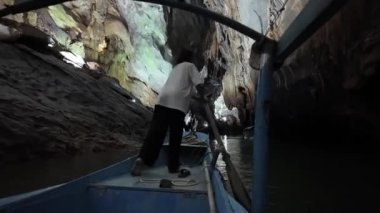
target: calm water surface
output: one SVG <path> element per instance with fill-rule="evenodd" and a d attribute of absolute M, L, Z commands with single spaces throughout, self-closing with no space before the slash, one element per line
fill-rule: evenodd
<path fill-rule="evenodd" d="M 97 153 L 90 153 L 74 156 L 67 156 L 46 160 L 34 160 L 26 162 L 0 165 L 0 198 L 16 194 L 30 191 L 53 185 L 64 183 L 95 171 L 130 157 L 136 154 L 136 150 L 117 150 Z"/>
<path fill-rule="evenodd" d="M 314 213 L 367 212 L 380 212 L 380 207 L 378 204 L 380 188 L 380 156 L 373 152 L 369 153 L 365 153 L 353 150 L 349 151 L 342 151 L 338 149 L 331 149 L 328 147 L 313 147 L 297 144 L 273 142 L 269 145 L 268 173 L 268 212 L 277 213 L 301 213 L 310 212 Z M 224 142 L 234 164 L 239 171 L 243 181 L 251 191 L 252 181 L 252 143 L 249 141 L 245 141 L 238 137 L 225 138 Z M 224 172 L 223 163 L 218 161 L 219 169 Z"/>

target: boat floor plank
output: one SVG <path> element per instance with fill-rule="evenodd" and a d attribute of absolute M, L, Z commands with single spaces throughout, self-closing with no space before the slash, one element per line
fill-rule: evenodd
<path fill-rule="evenodd" d="M 185 178 L 178 178 L 178 173 L 174 174 L 169 173 L 165 165 L 159 166 L 147 169 L 142 171 L 142 176 L 133 176 L 128 173 L 97 183 L 96 186 L 124 187 L 133 188 L 159 189 L 162 189 L 158 186 L 161 179 L 166 179 L 174 181 L 175 184 L 181 185 L 186 184 L 185 180 L 193 180 L 197 181 L 195 185 L 189 184 L 189 186 L 179 186 L 175 185 L 171 188 L 174 192 L 175 190 L 186 191 L 197 191 L 206 192 L 207 190 L 206 182 L 205 178 L 204 169 L 202 165 L 190 167 L 186 167 L 192 174 Z"/>

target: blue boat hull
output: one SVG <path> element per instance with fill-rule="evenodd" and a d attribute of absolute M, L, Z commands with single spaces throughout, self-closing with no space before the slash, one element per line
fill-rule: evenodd
<path fill-rule="evenodd" d="M 192 168 L 194 179 L 200 180 L 197 186 L 187 187 L 159 188 L 157 183 L 145 183 L 135 177 L 131 177 L 129 173 L 136 157 L 133 157 L 78 179 L 71 182 L 32 192 L 6 198 L 0 200 L 0 213 L 47 212 L 114 212 L 179 212 L 183 213 L 192 212 L 210 212 L 208 193 L 205 181 L 203 180 L 205 173 L 202 165 L 202 161 L 210 162 L 211 156 L 208 148 L 204 148 L 204 151 L 199 152 L 199 148 L 193 146 L 186 148 L 184 152 L 190 156 L 198 155 L 198 161 L 190 158 L 184 159 L 187 164 L 193 163 Z M 215 205 L 218 212 L 246 212 L 246 210 L 229 195 L 224 188 L 221 176 L 218 171 L 209 171 L 213 193 L 215 197 Z M 154 169 L 150 173 L 157 176 L 166 175 L 165 158 L 166 160 L 165 150 L 164 148 Z M 208 135 L 198 134 L 199 140 L 206 140 Z"/>

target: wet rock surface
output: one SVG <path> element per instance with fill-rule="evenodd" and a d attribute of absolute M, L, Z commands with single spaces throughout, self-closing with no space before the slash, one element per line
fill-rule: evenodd
<path fill-rule="evenodd" d="M 292 55 L 285 62 L 283 67 L 274 73 L 274 83 L 272 113 L 273 134 L 280 138 L 290 138 L 298 140 L 302 143 L 306 141 L 323 144 L 330 144 L 335 143 L 354 146 L 359 143 L 377 144 L 380 137 L 379 133 L 380 121 L 379 103 L 380 57 L 380 30 L 378 26 L 380 6 L 379 2 L 371 1 L 349 1 L 344 8 L 319 30 Z M 289 1 L 287 9 L 292 11 L 288 12 L 290 20 L 283 18 L 282 22 L 290 21 L 295 9 L 302 9 L 300 1 Z M 280 22 L 278 33 L 284 32 L 282 28 L 288 25 Z"/>
<path fill-rule="evenodd" d="M 122 88 L 116 80 L 103 74 L 88 70 L 76 69 L 52 56 L 36 52 L 26 47 L 14 44 L 0 43 L 0 148 L 0 162 L 25 160 L 37 157 L 49 157 L 61 153 L 72 154 L 84 152 L 96 152 L 111 149 L 128 148 L 135 149 L 139 144 L 145 132 L 145 128 L 151 118 L 151 111 L 142 105 L 131 101 L 133 96 Z"/>

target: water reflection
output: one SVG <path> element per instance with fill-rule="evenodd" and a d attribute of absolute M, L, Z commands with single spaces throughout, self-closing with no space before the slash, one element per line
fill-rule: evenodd
<path fill-rule="evenodd" d="M 114 150 L 101 153 L 87 153 L 82 155 L 72 156 L 68 156 L 47 160 L 34 160 L 26 162 L 0 165 L 0 198 L 12 195 L 26 192 L 50 186 L 67 182 L 105 167 L 125 159 L 136 154 L 136 150 L 125 149 L 121 150 Z"/>
<path fill-rule="evenodd" d="M 239 136 L 233 137 L 228 137 L 224 135 L 222 138 L 223 143 L 228 153 L 230 154 L 231 160 L 234 165 L 239 172 L 243 182 L 249 190 L 251 189 L 252 177 L 252 157 L 251 159 L 252 153 L 252 145 L 251 140 L 243 140 L 243 138 Z M 221 155 L 220 155 L 217 162 L 216 166 L 220 171 L 226 181 L 227 179 L 227 174 L 225 168 L 225 164 L 223 160 Z"/>
<path fill-rule="evenodd" d="M 357 151 L 347 152 L 330 148 L 322 145 L 285 143 L 285 142 L 272 141 L 269 145 L 268 172 L 268 213 L 302 213 L 306 212 L 315 213 L 362 212 L 380 212 L 380 208 L 377 204 L 378 192 L 380 189 L 378 182 L 380 179 L 380 156 L 373 153 L 364 153 Z M 250 191 L 252 184 L 252 156 L 253 146 L 251 140 L 244 140 L 240 137 L 228 137 L 227 139 L 223 138 L 226 147 L 231 156 L 231 160 L 239 172 L 243 182 Z M 220 156 L 216 166 L 221 172 L 224 178 L 227 179 L 225 165 Z"/>

